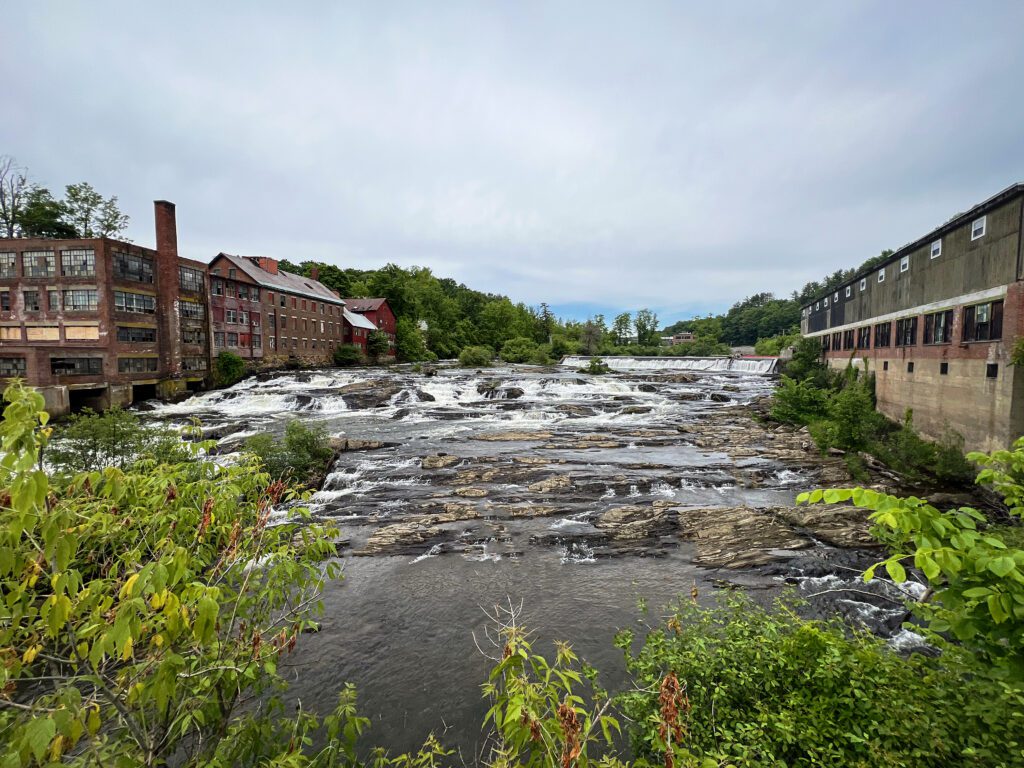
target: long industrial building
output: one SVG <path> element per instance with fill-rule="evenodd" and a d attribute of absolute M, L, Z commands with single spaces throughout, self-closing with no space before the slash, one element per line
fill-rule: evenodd
<path fill-rule="evenodd" d="M 801 333 L 819 340 L 830 367 L 862 366 L 875 373 L 878 410 L 893 419 L 903 419 L 909 409 L 917 430 L 934 439 L 943 439 L 952 430 L 963 437 L 966 450 L 990 450 L 1007 447 L 1024 432 L 1024 370 L 1010 364 L 1013 350 L 1024 329 L 1021 312 L 1024 304 L 1024 184 L 1015 184 L 955 217 L 893 253 L 885 262 L 861 273 L 802 307 Z"/>

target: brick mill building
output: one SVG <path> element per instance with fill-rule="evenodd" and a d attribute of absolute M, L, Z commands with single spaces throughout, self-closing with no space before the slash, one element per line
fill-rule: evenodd
<path fill-rule="evenodd" d="M 103 408 L 157 396 L 168 397 L 191 388 L 202 388 L 210 369 L 210 340 L 208 331 L 207 268 L 204 263 L 178 257 L 175 208 L 171 202 L 155 202 L 156 250 L 109 238 L 69 239 L 0 239 L 0 378 L 21 377 L 43 393 L 48 411 L 56 416 L 83 406 Z"/>
<path fill-rule="evenodd" d="M 389 356 L 394 356 L 395 352 L 396 332 L 396 318 L 386 298 L 344 298 L 348 311 L 364 318 L 369 324 L 363 323 L 357 326 L 350 321 L 346 331 L 345 343 L 357 344 L 365 352 L 366 340 L 369 332 L 376 331 L 383 333 L 388 338 L 389 346 Z M 363 331 L 357 335 L 356 329 Z"/>
<path fill-rule="evenodd" d="M 345 303 L 339 296 L 317 280 L 316 274 L 308 278 L 279 269 L 277 260 L 265 257 L 246 257 L 220 253 L 209 265 L 211 280 L 211 306 L 213 322 L 214 354 L 227 350 L 268 366 L 297 361 L 307 364 L 330 363 L 335 348 L 344 343 Z"/>
<path fill-rule="evenodd" d="M 1011 365 L 1011 353 L 1024 332 L 1024 184 L 1015 184 L 898 250 L 882 264 L 861 273 L 802 308 L 801 331 L 806 336 L 819 339 L 829 365 L 838 369 L 852 363 L 875 372 L 878 409 L 892 419 L 902 419 L 909 408 L 917 430 L 938 440 L 951 429 L 963 437 L 967 450 L 1003 449 L 1024 433 L 1024 369 Z"/>

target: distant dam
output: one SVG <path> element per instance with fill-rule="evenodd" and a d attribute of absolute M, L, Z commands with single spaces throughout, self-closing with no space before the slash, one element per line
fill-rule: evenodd
<path fill-rule="evenodd" d="M 655 371 L 670 370 L 747 373 L 754 374 L 775 374 L 778 361 L 776 357 L 734 358 L 721 356 L 715 357 L 645 356 L 609 356 L 601 359 L 610 369 L 618 371 L 635 371 L 650 370 Z M 591 356 L 567 356 L 561 360 L 561 365 L 578 368 L 588 366 Z"/>

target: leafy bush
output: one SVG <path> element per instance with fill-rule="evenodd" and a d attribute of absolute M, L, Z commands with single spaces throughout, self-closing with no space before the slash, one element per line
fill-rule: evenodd
<path fill-rule="evenodd" d="M 624 650 L 634 689 L 617 699 L 632 725 L 630 735 L 636 755 L 654 762 L 664 752 L 664 732 L 657 716 L 664 710 L 664 680 L 674 674 L 682 690 L 678 736 L 697 759 L 713 759 L 713 765 L 802 767 L 819 766 L 975 766 L 1024 765 L 1024 745 L 1021 740 L 1024 691 L 995 684 L 984 675 L 984 667 L 961 649 L 943 642 L 940 658 L 898 656 L 883 641 L 837 622 L 804 621 L 785 603 L 770 612 L 741 595 L 716 608 L 704 609 L 690 601 L 681 601 L 665 627 L 652 630 L 634 655 L 632 632 L 621 632 L 615 642 Z"/>
<path fill-rule="evenodd" d="M 494 352 L 490 347 L 480 346 L 470 346 L 463 349 L 459 355 L 459 364 L 463 367 L 474 367 L 476 368 L 489 366 L 494 357 Z"/>
<path fill-rule="evenodd" d="M 591 357 L 588 362 L 587 366 L 579 369 L 579 372 L 594 375 L 603 375 L 611 372 L 611 368 L 599 357 Z"/>
<path fill-rule="evenodd" d="M 241 380 L 246 374 L 246 363 L 239 355 L 229 351 L 221 351 L 215 360 L 214 369 L 215 383 L 219 386 L 229 387 Z"/>
<path fill-rule="evenodd" d="M 344 344 L 336 347 L 333 352 L 333 359 L 334 365 L 341 367 L 347 367 L 363 364 L 363 355 L 361 351 L 357 346 L 349 344 Z"/>
<path fill-rule="evenodd" d="M 568 355 L 575 354 L 578 350 L 578 344 L 565 336 L 559 335 L 554 335 L 551 340 L 550 349 L 550 356 L 554 358 L 560 359 Z"/>
<path fill-rule="evenodd" d="M 100 414 L 86 408 L 79 414 L 74 414 L 56 434 L 57 439 L 49 445 L 45 455 L 47 461 L 57 472 L 67 474 L 98 471 L 109 466 L 125 469 L 137 461 L 148 458 L 167 463 L 187 461 L 190 455 L 179 434 L 174 430 L 143 425 L 134 413 L 115 407 Z"/>
<path fill-rule="evenodd" d="M 535 350 L 528 361 L 530 363 L 534 365 L 548 365 L 552 362 L 552 358 L 549 345 L 539 345 Z"/>
<path fill-rule="evenodd" d="M 507 341 L 502 345 L 500 353 L 500 359 L 506 362 L 515 363 L 524 363 L 530 360 L 537 352 L 537 344 L 531 339 L 523 337 L 518 337 Z"/>
<path fill-rule="evenodd" d="M 774 356 L 780 355 L 785 349 L 798 343 L 802 337 L 799 331 L 794 333 L 780 334 L 766 338 L 759 339 L 755 344 L 755 353 L 759 355 Z"/>
<path fill-rule="evenodd" d="M 287 423 L 283 439 L 270 433 L 262 433 L 249 437 L 245 443 L 245 450 L 258 457 L 265 471 L 272 477 L 308 485 L 318 485 L 334 455 L 327 429 L 321 425 L 310 426 L 295 418 Z"/>
<path fill-rule="evenodd" d="M 785 364 L 783 372 L 789 377 L 799 381 L 812 380 L 817 387 L 826 388 L 829 384 L 827 367 L 822 361 L 822 353 L 820 340 L 813 338 L 802 338 L 795 344 L 793 357 Z"/>
<path fill-rule="evenodd" d="M 875 410 L 872 393 L 864 382 L 858 380 L 851 382 L 833 397 L 827 406 L 832 428 L 830 445 L 846 450 L 859 450 L 865 448 L 869 439 L 878 429 L 880 417 Z"/>
<path fill-rule="evenodd" d="M 827 393 L 816 387 L 810 381 L 798 381 L 783 374 L 775 392 L 771 413 L 772 417 L 779 421 L 800 425 L 805 425 L 821 419 L 827 413 L 828 399 Z"/>
<path fill-rule="evenodd" d="M 283 683 L 276 668 L 312 621 L 321 584 L 336 574 L 330 530 L 308 523 L 308 514 L 293 509 L 297 521 L 268 526 L 272 508 L 294 496 L 262 472 L 254 459 L 223 467 L 201 459 L 173 465 L 148 460 L 132 466 L 76 475 L 56 493 L 37 461 L 47 439 L 43 396 L 14 384 L 3 393 L 7 404 L 0 429 L 0 593 L 4 594 L 0 641 L 4 662 L 0 667 L 0 764 L 7 766 L 52 765 L 174 765 L 188 767 L 262 764 L 262 741 L 226 737 L 252 731 L 287 742 L 297 729 L 294 719 L 274 719 L 265 707 L 240 708 L 241 702 L 272 696 Z M 342 708 L 336 713 L 347 729 L 358 725 Z"/>

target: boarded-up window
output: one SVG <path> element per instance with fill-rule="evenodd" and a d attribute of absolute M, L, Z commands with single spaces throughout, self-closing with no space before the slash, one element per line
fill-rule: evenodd
<path fill-rule="evenodd" d="M 0 340 L 21 340 L 22 336 L 21 327 L 0 327 Z"/>
<path fill-rule="evenodd" d="M 65 326 L 65 338 L 68 340 L 98 340 L 99 336 L 99 328 L 96 326 Z"/>
<path fill-rule="evenodd" d="M 30 327 L 26 328 L 26 338 L 30 341 L 60 341 L 59 329 L 56 325 L 50 327 Z"/>

